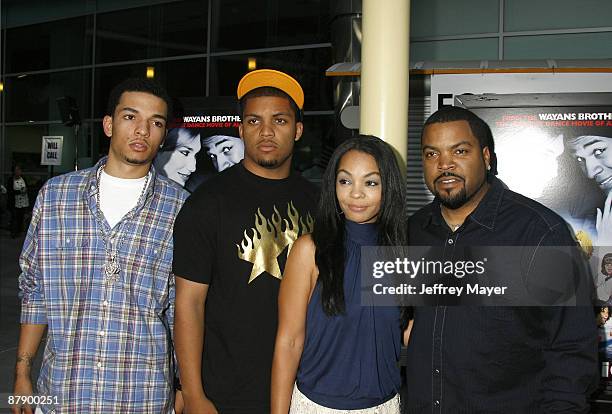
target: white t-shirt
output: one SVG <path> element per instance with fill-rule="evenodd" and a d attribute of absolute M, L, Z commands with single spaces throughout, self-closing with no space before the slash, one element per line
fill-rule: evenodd
<path fill-rule="evenodd" d="M 111 228 L 112 228 L 130 211 L 135 207 L 142 192 L 147 176 L 135 179 L 127 179 L 110 176 L 103 169 L 100 178 L 100 208 Z"/>

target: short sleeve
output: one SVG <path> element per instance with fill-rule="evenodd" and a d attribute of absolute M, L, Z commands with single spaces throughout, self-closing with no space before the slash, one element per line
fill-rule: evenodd
<path fill-rule="evenodd" d="M 210 193 L 192 194 L 185 203 L 176 218 L 173 233 L 174 250 L 173 255 L 173 272 L 176 276 L 196 282 L 210 285 L 214 264 L 216 245 L 216 237 L 219 218 L 216 198 Z"/>

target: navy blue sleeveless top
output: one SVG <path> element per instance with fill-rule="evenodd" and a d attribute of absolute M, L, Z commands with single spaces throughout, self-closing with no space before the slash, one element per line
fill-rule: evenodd
<path fill-rule="evenodd" d="M 360 409 L 369 408 L 383 403 L 392 398 L 399 390 L 401 382 L 398 364 L 401 344 L 400 312 L 398 307 L 383 307 L 361 306 L 361 277 L 360 272 L 361 246 L 373 246 L 377 244 L 377 233 L 376 224 L 358 224 L 347 220 L 345 225 L 346 237 L 344 288 L 346 313 L 331 317 L 326 315 L 322 309 L 320 284 L 316 285 L 307 308 L 305 343 L 297 375 L 297 387 L 307 398 L 322 406 L 337 409 Z"/>

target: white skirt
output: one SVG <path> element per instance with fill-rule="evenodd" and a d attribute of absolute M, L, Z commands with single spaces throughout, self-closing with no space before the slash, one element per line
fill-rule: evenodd
<path fill-rule="evenodd" d="M 355 414 L 400 414 L 400 403 L 399 394 L 397 394 L 387 402 L 371 408 L 350 410 L 344 410 L 334 409 L 322 406 L 310 400 L 300 392 L 296 385 L 294 385 L 289 414 L 342 414 L 346 413 Z"/>

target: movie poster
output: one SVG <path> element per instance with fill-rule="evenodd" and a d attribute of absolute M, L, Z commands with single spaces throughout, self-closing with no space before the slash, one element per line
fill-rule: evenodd
<path fill-rule="evenodd" d="M 170 122 L 168 134 L 154 161 L 156 170 L 179 184 L 190 192 L 194 190 L 217 173 L 224 170 L 241 161 L 244 155 L 243 143 L 239 136 L 238 129 L 240 122 L 240 117 L 237 113 L 235 99 L 231 97 L 215 97 L 180 101 L 183 106 L 179 111 L 182 115 Z"/>
<path fill-rule="evenodd" d="M 505 107 L 469 108 L 489 123 L 493 134 L 498 162 L 499 178 L 511 189 L 546 205 L 562 216 L 571 226 L 578 240 L 588 253 L 599 300 L 612 304 L 612 106 L 533 107 Z"/>

